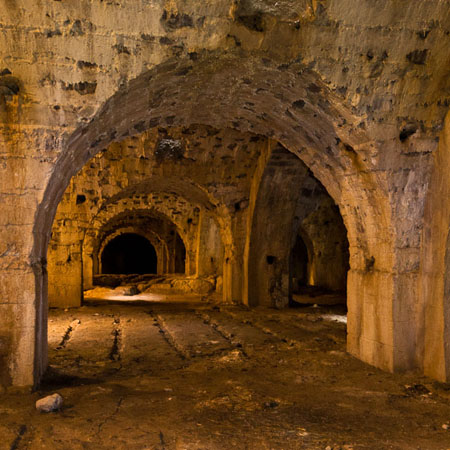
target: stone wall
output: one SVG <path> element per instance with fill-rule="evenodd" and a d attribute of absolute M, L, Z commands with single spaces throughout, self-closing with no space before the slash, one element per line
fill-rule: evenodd
<path fill-rule="evenodd" d="M 350 246 L 348 349 L 354 355 L 387 371 L 423 366 L 424 358 L 431 359 L 427 366 L 444 367 L 444 352 L 431 353 L 429 345 L 418 351 L 424 338 L 423 317 L 417 310 L 419 294 L 418 284 L 423 227 L 433 219 L 423 213 L 433 159 L 449 104 L 450 12 L 447 0 L 400 1 L 336 0 L 208 1 L 199 5 L 198 1 L 131 0 L 62 2 L 58 1 L 6 0 L 0 1 L 0 196 L 3 210 L 0 219 L 0 339 L 1 383 L 28 386 L 39 378 L 46 365 L 46 252 L 56 208 L 72 178 L 95 154 L 128 137 L 156 127 L 188 126 L 194 123 L 266 136 L 298 155 L 328 191 L 342 213 Z M 223 229 L 230 229 L 222 237 L 225 251 L 224 276 L 234 281 L 223 290 L 227 298 L 236 300 L 246 283 L 244 260 L 230 242 L 232 231 L 243 249 L 248 224 L 239 212 Z M 432 233 L 428 246 L 440 248 L 442 240 Z M 201 191 L 198 198 L 205 203 L 209 196 Z M 432 376 L 449 377 L 441 369 Z M 444 344 L 443 326 L 437 333 Z M 430 201 L 439 211 L 442 204 Z"/>
<path fill-rule="evenodd" d="M 316 286 L 335 291 L 340 291 L 345 292 L 347 283 L 347 274 L 349 267 L 349 260 L 348 241 L 346 235 L 346 230 L 338 210 L 336 206 L 331 198 L 322 193 L 317 203 L 317 208 L 308 215 L 302 222 L 300 226 L 301 230 L 301 235 L 305 241 L 309 241 L 310 245 L 310 259 L 307 270 L 307 279 L 309 285 Z"/>

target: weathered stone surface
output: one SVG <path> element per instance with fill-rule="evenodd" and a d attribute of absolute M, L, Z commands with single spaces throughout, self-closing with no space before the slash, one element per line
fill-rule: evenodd
<path fill-rule="evenodd" d="M 450 8 L 445 0 L 418 0 L 412 4 L 390 0 L 375 2 L 367 0 L 281 1 L 229 0 L 169 2 L 143 0 L 108 2 L 85 0 L 72 4 L 56 1 L 1 1 L 0 5 L 0 199 L 2 206 L 0 226 L 1 362 L 1 384 L 31 385 L 46 368 L 47 252 L 54 216 L 60 203 L 55 227 L 67 227 L 67 232 L 51 237 L 68 251 L 59 253 L 58 269 L 65 282 L 56 297 L 65 299 L 67 306 L 79 304 L 84 286 L 81 242 L 86 231 L 92 245 L 97 238 L 88 225 L 107 198 L 112 202 L 96 223 L 103 225 L 135 201 L 133 184 L 148 175 L 155 188 L 148 199 L 152 203 L 162 191 L 173 196 L 166 204 L 175 205 L 189 191 L 185 210 L 199 208 L 188 233 L 193 247 L 186 245 L 189 274 L 218 274 L 222 280 L 223 301 L 251 302 L 249 277 L 255 236 L 252 231 L 265 225 L 255 223 L 259 185 L 272 149 L 279 144 L 299 157 L 326 190 L 338 207 L 348 234 L 350 268 L 348 276 L 348 350 L 362 360 L 388 370 L 418 368 L 441 380 L 448 380 L 446 283 L 447 211 L 445 116 L 449 108 Z M 201 139 L 199 146 L 176 146 L 160 161 L 155 161 L 155 142 L 167 139 L 191 143 L 181 132 L 194 124 L 220 131 L 217 137 L 243 139 L 227 162 L 218 160 L 226 154 L 216 149 L 215 134 Z M 273 286 L 276 298 L 285 299 L 290 290 L 283 261 L 270 287 L 262 281 L 264 296 Z M 99 166 L 92 169 L 92 183 L 86 182 L 90 163 L 98 163 L 101 152 L 118 154 L 120 173 Z M 212 174 L 210 179 L 193 170 L 194 184 L 185 179 L 193 165 Z M 244 148 L 250 136 L 258 137 L 252 158 Z M 79 171 L 87 192 L 72 190 Z M 274 189 L 282 189 L 284 177 L 274 175 Z M 257 258 L 259 264 L 278 255 L 268 253 Z M 145 170 L 155 162 L 161 173 Z M 170 178 L 163 165 L 172 163 Z M 98 185 L 106 186 L 100 197 Z"/>

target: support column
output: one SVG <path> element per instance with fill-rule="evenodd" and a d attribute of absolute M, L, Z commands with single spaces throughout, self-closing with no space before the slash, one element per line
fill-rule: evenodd
<path fill-rule="evenodd" d="M 419 291 L 419 306 L 416 314 L 422 326 L 421 333 L 421 351 L 419 355 L 425 374 L 443 382 L 450 382 L 450 177 L 450 113 L 448 113 L 445 122 L 444 129 L 441 134 L 438 149 L 434 156 L 434 166 L 426 204 L 421 261 Z"/>
<path fill-rule="evenodd" d="M 64 308 L 81 306 L 83 295 L 82 287 L 84 286 L 83 277 L 83 269 L 81 247 L 81 241 L 75 244 L 65 245 L 59 245 L 49 248 L 48 254 L 49 258 L 48 263 L 48 299 L 50 307 L 57 307 Z"/>

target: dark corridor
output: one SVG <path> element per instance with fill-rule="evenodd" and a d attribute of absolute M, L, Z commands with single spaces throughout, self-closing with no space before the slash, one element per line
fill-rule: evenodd
<path fill-rule="evenodd" d="M 106 246 L 101 256 L 102 270 L 102 274 L 152 274 L 157 272 L 157 257 L 155 249 L 147 239 L 139 235 L 131 233 L 127 233 L 119 236 L 110 241 Z"/>

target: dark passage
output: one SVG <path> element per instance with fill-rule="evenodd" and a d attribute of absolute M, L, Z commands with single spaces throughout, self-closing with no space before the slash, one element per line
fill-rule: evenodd
<path fill-rule="evenodd" d="M 157 269 L 157 256 L 154 248 L 147 239 L 139 235 L 131 233 L 127 233 L 119 236 L 110 241 L 106 246 L 101 256 L 102 270 L 102 274 L 143 274 L 156 273 Z"/>
<path fill-rule="evenodd" d="M 294 246 L 291 252 L 291 275 L 292 291 L 297 292 L 304 286 L 308 285 L 308 267 L 309 261 L 307 248 L 301 236 L 297 235 L 296 241 Z"/>

